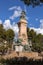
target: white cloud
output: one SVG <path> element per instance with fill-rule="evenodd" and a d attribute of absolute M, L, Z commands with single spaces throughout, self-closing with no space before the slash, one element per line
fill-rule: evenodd
<path fill-rule="evenodd" d="M 22 11 L 22 9 L 19 5 L 16 9 L 19 11 Z"/>
<path fill-rule="evenodd" d="M 9 10 L 13 10 L 17 8 L 17 6 L 12 6 L 14 7 L 9 8 Z"/>
<path fill-rule="evenodd" d="M 8 9 L 11 10 L 16 10 L 21 11 L 22 10 L 20 6 L 14 6 Z"/>
<path fill-rule="evenodd" d="M 10 21 L 11 20 L 5 20 L 4 24 L 3 25 L 6 30 L 10 29 L 12 27 Z"/>
<path fill-rule="evenodd" d="M 11 18 L 9 19 L 13 19 L 12 20 L 17 17 L 20 16 L 21 12 L 22 11 L 14 11 L 13 15 L 9 17 Z"/>
<path fill-rule="evenodd" d="M 18 34 L 19 29 L 17 24 L 13 23 L 12 26 L 12 28 L 16 35 L 17 32 Z"/>
<path fill-rule="evenodd" d="M 13 18 L 19 17 L 21 15 L 22 9 L 20 6 L 14 6 L 8 9 L 11 11 L 14 10 L 13 14 L 12 15 L 12 16 L 8 17 L 13 20 L 15 19 Z M 27 14 L 26 6 L 24 6 L 24 10 Z M 26 16 L 27 21 L 29 17 Z"/>
<path fill-rule="evenodd" d="M 0 24 L 2 24 L 2 20 L 0 20 Z"/>
<path fill-rule="evenodd" d="M 39 33 L 43 34 L 43 19 L 40 19 L 40 27 L 38 28 L 30 27 L 30 29 L 33 29 L 38 35 Z"/>
<path fill-rule="evenodd" d="M 19 30 L 17 23 L 16 25 L 14 21 L 11 25 L 11 21 L 8 19 L 9 20 L 5 20 L 4 24 L 3 22 L 4 29 L 9 30 L 7 29 L 12 29 L 13 30 L 15 34 L 15 38 L 17 39 Z"/>
<path fill-rule="evenodd" d="M 30 29 L 33 29 L 38 35 L 39 33 L 43 34 L 43 29 L 39 28 L 30 27 Z"/>
<path fill-rule="evenodd" d="M 20 16 L 21 14 L 22 9 L 21 8 L 20 6 L 15 6 L 10 8 L 9 9 L 9 10 L 13 10 L 14 8 L 14 12 L 12 16 L 10 16 L 10 19 L 14 20 L 13 19 Z"/>

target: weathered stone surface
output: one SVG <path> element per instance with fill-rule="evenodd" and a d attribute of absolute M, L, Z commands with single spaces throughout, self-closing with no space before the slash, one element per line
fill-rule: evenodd
<path fill-rule="evenodd" d="M 42 61 L 43 57 L 42 56 L 38 56 L 38 52 L 17 52 L 14 51 L 9 54 L 3 56 L 4 59 L 9 59 L 17 57 L 26 57 L 30 59 L 35 59 L 33 60 L 38 59 L 36 60 L 41 59 Z M 17 54 L 19 53 L 19 55 Z"/>
<path fill-rule="evenodd" d="M 18 21 L 19 33 L 19 38 L 22 39 L 22 43 L 23 45 L 27 44 L 28 39 L 27 36 L 27 21 L 26 21 L 24 12 L 23 11 L 21 15 L 22 17 L 20 19 L 19 23 Z M 23 15 L 22 16 L 22 14 L 23 14 Z"/>

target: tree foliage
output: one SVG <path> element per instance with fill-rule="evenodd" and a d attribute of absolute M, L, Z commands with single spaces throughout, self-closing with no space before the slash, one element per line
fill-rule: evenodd
<path fill-rule="evenodd" d="M 6 40 L 9 41 L 13 40 L 14 38 L 14 31 L 12 29 L 8 29 L 6 32 Z"/>
<path fill-rule="evenodd" d="M 10 43 L 10 42 L 13 43 L 13 40 L 15 35 L 13 30 L 11 29 L 6 30 L 8 31 L 5 30 L 2 24 L 0 24 L 0 51 L 2 52 L 6 50 L 4 49 L 9 49 L 7 48 L 11 46 Z M 6 46 L 6 47 L 5 48 L 5 46 Z"/>
<path fill-rule="evenodd" d="M 31 29 L 31 31 L 28 27 L 27 29 L 27 32 L 28 40 L 31 40 L 32 44 L 32 50 L 34 51 L 38 51 L 39 52 L 43 51 L 43 35 L 41 34 L 36 34 L 36 32 L 35 31 Z"/>
<path fill-rule="evenodd" d="M 22 1 L 27 5 L 29 6 L 30 5 L 34 6 L 32 7 L 36 6 L 41 5 L 39 4 L 43 3 L 43 0 L 20 0 Z"/>
<path fill-rule="evenodd" d="M 5 29 L 4 29 L 2 24 L 0 24 L 0 42 L 4 39 L 6 38 L 5 31 Z"/>

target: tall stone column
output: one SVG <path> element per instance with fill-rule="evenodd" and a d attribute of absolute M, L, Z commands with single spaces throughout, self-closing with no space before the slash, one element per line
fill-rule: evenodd
<path fill-rule="evenodd" d="M 28 40 L 27 35 L 27 21 L 25 16 L 25 12 L 23 10 L 20 17 L 20 21 L 18 22 L 19 32 L 19 39 L 23 40 L 22 41 L 23 46 L 24 45 L 27 44 Z"/>

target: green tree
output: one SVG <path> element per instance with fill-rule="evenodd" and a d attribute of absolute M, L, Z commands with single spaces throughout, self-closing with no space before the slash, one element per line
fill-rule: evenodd
<path fill-rule="evenodd" d="M 15 35 L 13 30 L 11 29 L 6 30 L 8 31 L 5 30 L 2 24 L 0 24 L 0 51 L 4 52 L 7 48 L 8 49 L 9 46 L 10 48 L 13 42 L 14 37 Z M 4 41 L 8 41 L 7 42 L 5 45 Z M 8 45 L 8 43 L 9 43 L 9 44 Z"/>
<path fill-rule="evenodd" d="M 13 30 L 12 29 L 8 29 L 6 32 L 6 39 L 9 43 L 13 41 L 15 35 Z"/>
<path fill-rule="evenodd" d="M 4 29 L 2 24 L 0 24 L 0 42 L 2 42 L 6 37 L 5 33 L 5 29 Z"/>
<path fill-rule="evenodd" d="M 37 36 L 36 34 L 35 43 L 43 43 L 43 35 L 39 34 Z"/>
<path fill-rule="evenodd" d="M 40 34 L 36 35 L 35 42 L 36 43 L 32 43 L 33 50 L 40 52 L 43 51 L 43 35 Z"/>
<path fill-rule="evenodd" d="M 27 35 L 29 39 L 30 34 L 30 30 L 27 26 Z"/>
<path fill-rule="evenodd" d="M 31 31 L 28 27 L 27 30 L 28 41 L 30 38 L 32 42 L 35 42 L 36 34 L 36 33 L 32 28 Z"/>
<path fill-rule="evenodd" d="M 32 50 L 35 51 L 39 52 L 43 51 L 43 44 L 41 43 L 34 43 L 32 46 Z"/>
<path fill-rule="evenodd" d="M 32 40 L 31 41 L 32 45 L 32 50 L 35 51 L 39 52 L 43 51 L 43 35 L 41 34 L 36 34 L 36 33 L 32 28 L 31 31 L 28 27 L 27 29 L 28 41 Z"/>

